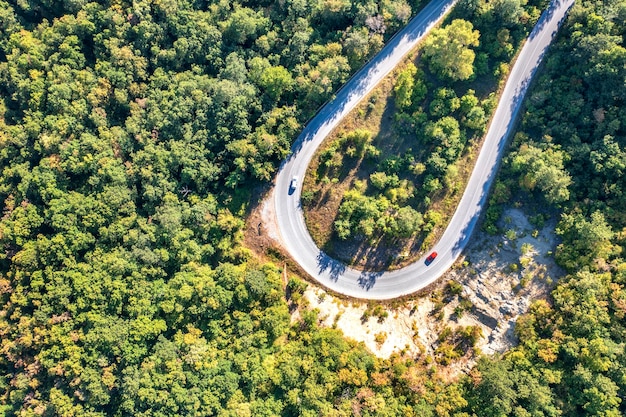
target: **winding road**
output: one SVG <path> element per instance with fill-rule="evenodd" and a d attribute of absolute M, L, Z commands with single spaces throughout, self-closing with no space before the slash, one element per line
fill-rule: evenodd
<path fill-rule="evenodd" d="M 437 258 L 427 267 L 423 258 L 399 270 L 380 272 L 370 272 L 353 269 L 327 255 L 316 246 L 307 229 L 300 203 L 301 185 L 290 191 L 290 180 L 297 175 L 301 184 L 313 155 L 325 138 L 354 107 L 398 64 L 453 6 L 457 0 L 433 0 L 366 65 L 339 90 L 334 100 L 326 104 L 308 124 L 293 145 L 292 153 L 279 169 L 273 193 L 277 224 L 283 245 L 295 261 L 309 274 L 324 286 L 338 293 L 361 299 L 391 299 L 418 291 L 436 280 L 450 268 L 467 244 L 484 206 L 509 134 L 513 128 L 527 88 L 542 58 L 574 0 L 553 0 L 540 18 L 521 51 L 511 72 L 492 120 L 466 189 L 456 210 L 444 234 L 431 250 L 439 252 Z"/>

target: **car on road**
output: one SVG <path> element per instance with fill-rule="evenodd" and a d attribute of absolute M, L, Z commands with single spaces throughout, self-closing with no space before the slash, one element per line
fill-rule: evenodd
<path fill-rule="evenodd" d="M 437 256 L 438 255 L 436 251 L 434 251 L 426 258 L 425 263 L 427 266 L 431 264 Z"/>
<path fill-rule="evenodd" d="M 297 188 L 298 182 L 298 178 L 297 176 L 293 176 L 290 183 L 289 188 L 289 192 L 292 193 Z"/>

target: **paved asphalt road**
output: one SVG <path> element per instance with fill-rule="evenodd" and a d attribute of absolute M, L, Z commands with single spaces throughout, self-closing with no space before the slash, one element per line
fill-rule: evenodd
<path fill-rule="evenodd" d="M 529 36 L 512 70 L 493 118 L 475 167 L 458 207 L 441 239 L 427 252 L 438 251 L 438 256 L 428 267 L 424 264 L 425 257 L 402 269 L 386 272 L 366 272 L 349 268 L 328 256 L 315 245 L 306 227 L 300 203 L 301 185 L 308 166 L 317 148 L 347 113 L 387 75 L 454 4 L 457 0 L 434 0 L 387 44 L 380 53 L 355 75 L 309 123 L 295 142 L 290 156 L 282 165 L 277 176 L 273 195 L 278 225 L 283 243 L 292 257 L 308 273 L 324 286 L 336 292 L 361 299 L 389 299 L 412 293 L 432 283 L 449 269 L 465 247 L 484 206 L 509 134 L 512 129 L 530 80 L 566 13 L 575 0 L 553 0 Z M 290 191 L 290 182 L 295 175 L 299 178 L 297 188 Z"/>

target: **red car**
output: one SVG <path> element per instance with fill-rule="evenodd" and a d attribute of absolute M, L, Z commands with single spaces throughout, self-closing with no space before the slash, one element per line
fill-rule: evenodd
<path fill-rule="evenodd" d="M 436 251 L 434 251 L 426 258 L 425 263 L 427 266 L 430 265 L 437 256 L 438 255 Z"/>

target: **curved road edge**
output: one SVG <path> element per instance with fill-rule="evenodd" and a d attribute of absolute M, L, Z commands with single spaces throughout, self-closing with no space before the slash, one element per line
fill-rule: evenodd
<path fill-rule="evenodd" d="M 390 299 L 414 293 L 435 281 L 450 268 L 466 245 L 485 204 L 509 135 L 513 128 L 529 84 L 560 25 L 575 0 L 553 0 L 531 32 L 512 69 L 491 122 L 475 166 L 460 202 L 442 237 L 433 248 L 440 255 L 427 267 L 422 259 L 399 270 L 384 272 L 371 272 L 352 269 L 328 256 L 316 246 L 307 230 L 300 202 L 301 187 L 290 190 L 291 179 L 295 176 L 303 179 L 312 157 L 325 138 L 354 107 L 397 65 L 455 4 L 457 0 L 434 0 L 428 5 L 337 93 L 336 98 L 323 107 L 304 129 L 292 147 L 292 154 L 281 166 L 278 172 L 272 198 L 274 203 L 277 223 L 283 244 L 291 256 L 310 275 L 325 287 L 348 296 L 365 299 Z"/>

